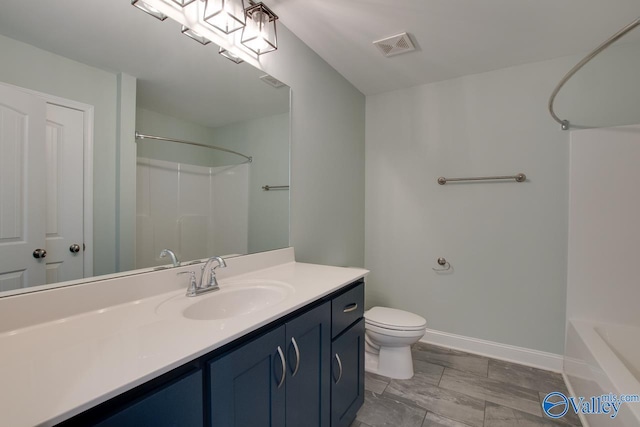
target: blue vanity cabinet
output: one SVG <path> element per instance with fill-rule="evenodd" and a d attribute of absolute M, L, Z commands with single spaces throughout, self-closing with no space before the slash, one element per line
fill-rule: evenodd
<path fill-rule="evenodd" d="M 108 410 L 103 413 L 95 411 L 84 417 L 76 417 L 63 425 L 76 426 L 119 427 L 138 427 L 143 426 L 166 427 L 200 426 L 204 424 L 203 390 L 203 380 L 202 371 L 198 369 L 155 388 L 149 392 L 124 404 L 115 410 Z"/>
<path fill-rule="evenodd" d="M 331 346 L 331 322 L 330 303 L 326 303 L 293 318 L 283 325 L 236 348 L 209 362 L 210 395 L 209 399 L 211 423 L 212 427 L 249 427 L 283 427 L 330 427 L 330 400 L 329 365 Z"/>
<path fill-rule="evenodd" d="M 332 399 L 332 427 L 349 427 L 354 420 L 358 411 L 364 402 L 364 319 L 363 318 L 332 342 L 332 383 L 331 387 Z"/>
<path fill-rule="evenodd" d="M 286 395 L 286 427 L 330 427 L 330 368 L 331 346 L 331 304 L 327 302 L 286 323 L 287 366 Z"/>
<path fill-rule="evenodd" d="M 358 411 L 364 402 L 364 295 L 364 282 L 362 282 L 332 299 L 332 340 L 331 375 L 331 409 L 332 427 L 349 427 L 354 420 Z"/>
<path fill-rule="evenodd" d="M 134 427 L 145 426 L 168 427 L 191 426 L 195 427 L 204 425 L 203 419 L 204 415 L 202 393 L 202 371 L 198 370 L 181 378 L 176 381 L 158 389 L 126 408 L 114 414 L 105 420 L 96 424 L 96 427 Z"/>
<path fill-rule="evenodd" d="M 283 325 L 209 362 L 210 393 L 208 397 L 211 426 L 216 427 L 248 426 L 257 427 L 268 427 L 285 426 L 285 391 L 286 369 L 284 357 L 285 326 Z"/>

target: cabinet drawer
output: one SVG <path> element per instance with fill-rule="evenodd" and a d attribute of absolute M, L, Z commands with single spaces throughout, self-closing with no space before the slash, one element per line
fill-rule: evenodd
<path fill-rule="evenodd" d="M 341 333 L 352 324 L 362 317 L 364 312 L 364 281 L 357 286 L 341 295 L 335 297 L 332 301 L 332 339 Z"/>

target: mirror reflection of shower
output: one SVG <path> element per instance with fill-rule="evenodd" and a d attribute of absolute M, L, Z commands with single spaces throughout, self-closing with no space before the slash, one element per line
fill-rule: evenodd
<path fill-rule="evenodd" d="M 288 182 L 289 120 L 288 112 L 213 128 L 185 123 L 175 124 L 178 119 L 138 107 L 136 202 L 136 268 L 154 267 L 168 264 L 159 255 L 163 248 L 171 248 L 181 260 L 201 259 L 214 255 L 237 255 L 288 246 L 289 191 L 267 194 L 260 187 L 266 182 Z M 172 122 L 172 126 L 158 126 Z"/>
<path fill-rule="evenodd" d="M 138 157 L 137 162 L 136 265 L 136 269 L 166 264 L 158 255 L 162 248 L 172 248 L 180 259 L 191 260 L 202 258 L 204 254 L 220 254 L 224 255 L 248 253 L 249 169 L 249 164 L 209 167 Z"/>

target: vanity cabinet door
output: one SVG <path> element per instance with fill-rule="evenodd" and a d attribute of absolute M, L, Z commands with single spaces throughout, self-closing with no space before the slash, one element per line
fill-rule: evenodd
<path fill-rule="evenodd" d="M 364 402 L 364 319 L 361 319 L 332 342 L 331 374 L 331 407 L 332 427 L 347 427 L 352 423 L 358 410 Z"/>
<path fill-rule="evenodd" d="M 286 325 L 287 367 L 286 390 L 286 427 L 330 427 L 330 368 L 331 346 L 331 303 L 327 302 L 315 308 L 290 321 Z"/>
<path fill-rule="evenodd" d="M 274 427 L 285 426 L 285 406 L 286 390 L 285 383 L 286 367 L 284 358 L 285 326 L 283 325 L 209 362 L 210 393 L 209 402 L 211 425 L 215 427 Z"/>
<path fill-rule="evenodd" d="M 80 420 L 75 424 L 69 421 L 68 425 L 94 425 L 98 427 L 138 427 L 143 426 L 166 427 L 200 427 L 204 424 L 203 393 L 203 379 L 201 370 L 197 370 L 170 383 L 134 401 L 129 405 L 95 424 L 93 422 L 85 424 Z"/>

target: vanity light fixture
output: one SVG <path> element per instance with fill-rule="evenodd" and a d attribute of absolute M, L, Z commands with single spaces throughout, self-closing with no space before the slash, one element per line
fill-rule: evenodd
<path fill-rule="evenodd" d="M 224 57 L 228 59 L 237 64 L 244 62 L 241 58 L 229 50 L 220 47 L 218 53 Z"/>
<path fill-rule="evenodd" d="M 207 45 L 208 44 L 212 42 L 206 38 L 195 31 L 190 29 L 187 27 L 183 25 L 181 31 L 183 34 L 196 41 L 203 45 Z"/>
<path fill-rule="evenodd" d="M 252 5 L 245 9 L 246 20 L 246 24 L 242 32 L 241 43 L 250 50 L 259 55 L 273 51 L 277 49 L 277 44 L 276 21 L 279 17 L 261 2 L 254 5 L 252 1 Z"/>
<path fill-rule="evenodd" d="M 226 36 L 228 43 L 226 48 L 221 46 L 220 47 L 218 52 L 219 54 L 237 64 L 244 62 L 242 58 L 239 54 L 238 49 L 242 49 L 247 50 L 240 44 L 241 31 L 236 31 Z"/>
<path fill-rule="evenodd" d="M 163 21 L 168 17 L 153 7 L 148 5 L 142 0 L 132 0 L 131 3 L 133 6 L 139 9 L 161 21 Z"/>
<path fill-rule="evenodd" d="M 245 0 L 131 0 L 132 5 L 162 21 L 169 16 L 183 24 L 181 29 L 182 33 L 204 45 L 214 42 L 220 47 L 218 53 L 238 64 L 245 61 L 254 63 L 262 54 L 277 50 L 278 46 L 277 41 L 276 23 L 278 16 L 261 2 L 246 0 L 248 5 L 245 9 Z M 178 6 L 182 11 L 175 10 Z M 197 24 L 192 21 L 197 20 Z"/>
<path fill-rule="evenodd" d="M 184 7 L 194 2 L 196 0 L 170 0 L 174 3 L 181 7 Z"/>
<path fill-rule="evenodd" d="M 203 19 L 209 25 L 225 34 L 229 34 L 245 27 L 245 13 L 244 0 L 205 0 Z"/>

